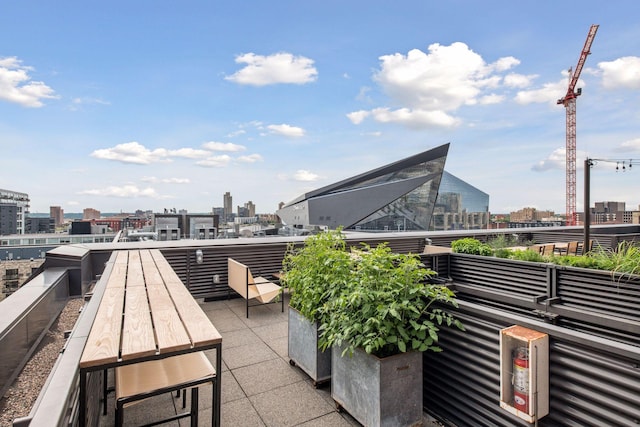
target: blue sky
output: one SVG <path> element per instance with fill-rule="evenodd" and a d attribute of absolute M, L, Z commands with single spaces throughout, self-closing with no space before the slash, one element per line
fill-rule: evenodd
<path fill-rule="evenodd" d="M 261 213 L 275 212 L 277 205 L 308 191 L 448 142 L 452 143 L 445 169 L 490 195 L 490 211 L 500 214 L 528 206 L 565 213 L 565 108 L 555 102 L 566 94 L 569 67 L 575 67 L 591 24 L 600 26 L 578 85 L 583 91 L 577 102 L 577 209 L 583 209 L 583 158 L 640 159 L 640 3 L 635 0 L 617 1 L 391 1 L 111 1 L 107 2 L 47 1 L 12 2 L 0 0 L 0 188 L 29 193 L 32 212 L 48 212 L 50 205 L 60 205 L 69 213 L 89 207 L 109 212 L 172 208 L 204 213 L 222 204 L 224 192 L 231 191 L 234 206 L 253 201 Z M 615 163 L 600 162 L 592 171 L 591 201 L 626 201 L 628 209 L 638 209 L 640 169 L 615 173 Z"/>

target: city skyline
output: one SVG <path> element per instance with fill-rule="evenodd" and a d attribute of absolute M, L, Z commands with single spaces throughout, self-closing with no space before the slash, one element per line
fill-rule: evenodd
<path fill-rule="evenodd" d="M 435 4 L 420 1 L 380 2 L 255 2 L 232 3 L 195 1 L 184 4 L 162 1 L 152 3 L 116 1 L 92 5 L 79 2 L 57 4 L 41 1 L 4 4 L 0 23 L 0 187 L 30 194 L 32 213 L 49 213 L 49 206 L 60 206 L 68 213 L 91 207 L 105 213 L 174 208 L 203 213 L 223 204 L 224 192 L 232 193 L 235 208 L 251 200 L 259 213 L 275 213 L 279 204 L 323 186 L 446 143 L 451 143 L 445 170 L 490 195 L 490 212 L 505 213 L 528 207 L 565 214 L 565 108 L 555 102 L 566 94 L 569 67 L 575 67 L 591 23 L 600 26 L 578 85 L 583 91 L 577 102 L 577 211 L 583 211 L 583 162 L 586 157 L 604 159 L 640 158 L 640 28 L 637 24 L 638 2 L 625 0 L 612 5 L 591 0 L 579 3 L 544 1 L 517 5 L 504 1 L 457 1 Z M 591 200 L 619 201 L 636 210 L 640 202 L 635 169 L 615 173 L 615 163 L 600 162 L 591 171 Z"/>

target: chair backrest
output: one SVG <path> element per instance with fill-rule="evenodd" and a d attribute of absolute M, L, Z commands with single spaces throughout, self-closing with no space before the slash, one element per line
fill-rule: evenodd
<path fill-rule="evenodd" d="M 555 244 L 546 244 L 542 247 L 541 253 L 544 257 L 545 256 L 553 255 L 555 248 Z"/>
<path fill-rule="evenodd" d="M 582 255 L 592 251 L 593 247 L 593 240 L 589 240 L 588 246 L 585 249 L 584 244 L 579 245 L 579 250 L 580 250 Z"/>
<path fill-rule="evenodd" d="M 244 298 L 248 299 L 248 284 L 253 282 L 251 275 L 247 266 L 231 258 L 228 258 L 228 283 L 230 287 Z"/>
<path fill-rule="evenodd" d="M 542 252 L 544 247 L 545 246 L 540 244 L 536 244 L 529 247 L 531 248 L 528 249 L 532 250 L 537 253 L 542 254 Z"/>
<path fill-rule="evenodd" d="M 567 255 L 577 255 L 578 249 L 578 245 L 579 245 L 578 241 L 572 241 L 567 243 Z"/>

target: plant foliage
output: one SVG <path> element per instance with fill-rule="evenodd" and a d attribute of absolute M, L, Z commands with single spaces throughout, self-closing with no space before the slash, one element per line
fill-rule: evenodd
<path fill-rule="evenodd" d="M 424 266 L 417 255 L 393 253 L 385 243 L 372 248 L 364 243 L 362 249 L 351 251 L 351 275 L 344 288 L 332 298 L 326 300 L 322 311 L 325 315 L 320 326 L 319 346 L 323 350 L 334 345 L 345 345 L 344 353 L 351 354 L 358 347 L 370 354 L 383 357 L 411 350 L 422 351 L 442 351 L 437 345 L 439 326 L 446 325 L 464 329 L 461 323 L 441 307 L 448 305 L 457 307 L 453 292 L 445 286 L 425 283 L 426 279 L 435 273 Z"/>
<path fill-rule="evenodd" d="M 514 250 L 502 246 L 506 241 L 497 240 L 494 244 L 496 250 L 490 251 L 490 246 L 472 238 L 464 238 L 451 242 L 452 252 L 489 256 L 534 262 L 545 262 L 574 267 L 595 269 L 611 271 L 612 275 L 617 275 L 622 279 L 625 275 L 640 274 L 640 247 L 638 243 L 627 241 L 620 242 L 615 250 L 602 248 L 598 246 L 585 255 L 580 256 L 570 255 L 559 255 L 543 256 L 536 251 L 530 250 Z"/>
<path fill-rule="evenodd" d="M 283 272 L 281 283 L 290 289 L 290 300 L 289 305 L 300 312 L 303 316 L 312 322 L 318 321 L 321 314 L 319 310 L 327 300 L 333 297 L 337 291 L 344 288 L 351 275 L 352 261 L 348 252 L 341 227 L 334 231 L 323 232 L 307 238 L 302 247 L 297 247 L 292 244 L 288 246 L 283 262 Z"/>
<path fill-rule="evenodd" d="M 476 239 L 472 238 L 463 238 L 453 241 L 451 244 L 452 251 L 456 253 L 472 254 L 474 255 L 493 256 L 493 249 L 487 244 L 483 243 Z"/>

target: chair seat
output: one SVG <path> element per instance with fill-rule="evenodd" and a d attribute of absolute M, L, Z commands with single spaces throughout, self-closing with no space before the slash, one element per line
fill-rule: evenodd
<path fill-rule="evenodd" d="M 122 366 L 115 369 L 116 395 L 117 400 L 124 399 L 139 395 L 146 395 L 160 393 L 164 390 L 169 391 L 187 387 L 192 383 L 212 377 L 216 375 L 215 369 L 203 352 L 194 352 L 162 359 Z"/>

